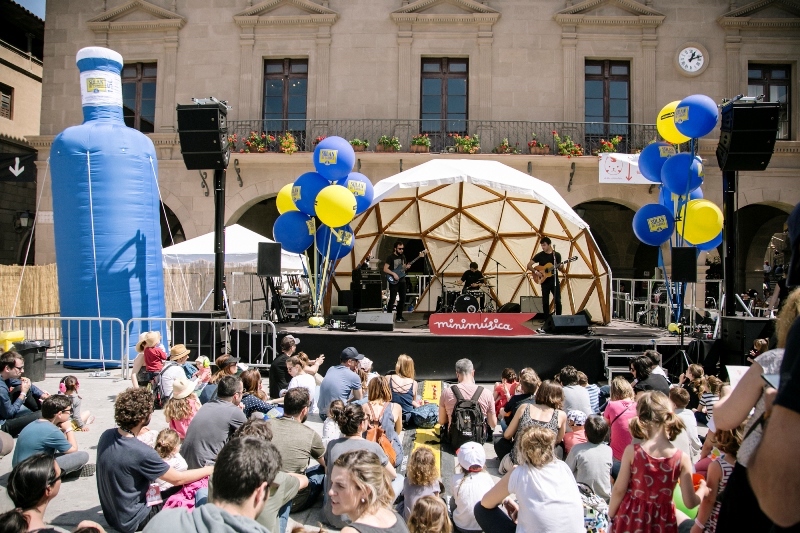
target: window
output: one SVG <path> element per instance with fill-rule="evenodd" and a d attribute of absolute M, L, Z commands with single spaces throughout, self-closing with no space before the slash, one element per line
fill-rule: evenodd
<path fill-rule="evenodd" d="M 620 61 L 601 61 L 587 60 L 585 64 L 585 122 L 619 123 L 624 124 L 630 122 L 630 99 L 629 95 L 630 81 L 630 66 L 628 62 Z M 627 135 L 627 126 L 612 126 L 598 124 L 588 127 L 587 134 L 610 135 Z"/>
<path fill-rule="evenodd" d="M 0 117 L 8 119 L 12 119 L 13 105 L 13 88 L 4 84 L 0 84 Z"/>
<path fill-rule="evenodd" d="M 421 131 L 430 135 L 434 150 L 441 149 L 447 133 L 453 133 L 468 134 L 468 125 L 467 121 L 468 83 L 468 58 L 422 58 L 420 111 L 421 115 Z"/>
<path fill-rule="evenodd" d="M 293 133 L 297 141 L 298 146 L 303 146 L 305 142 L 305 135 L 307 111 L 308 59 L 279 59 L 279 60 L 265 60 L 264 118 L 266 131 L 274 135 L 288 131 Z"/>
<path fill-rule="evenodd" d="M 765 96 L 764 101 L 773 102 L 778 102 L 780 106 L 779 122 L 777 140 L 789 140 L 791 135 L 790 128 L 790 89 L 791 71 L 789 65 L 750 64 L 748 68 L 748 95 L 753 97 L 763 95 Z"/>
<path fill-rule="evenodd" d="M 137 63 L 124 65 L 122 72 L 123 113 L 126 125 L 145 133 L 154 133 L 157 63 Z"/>

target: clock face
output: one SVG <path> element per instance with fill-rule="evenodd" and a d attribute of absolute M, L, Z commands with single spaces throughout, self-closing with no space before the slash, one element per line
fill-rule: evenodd
<path fill-rule="evenodd" d="M 696 47 L 689 46 L 681 50 L 678 55 L 678 63 L 681 68 L 688 73 L 695 73 L 702 69 L 706 61 L 704 53 Z"/>

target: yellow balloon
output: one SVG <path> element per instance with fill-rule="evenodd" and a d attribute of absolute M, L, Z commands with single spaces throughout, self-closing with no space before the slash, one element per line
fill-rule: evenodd
<path fill-rule="evenodd" d="M 675 333 L 679 332 L 681 328 L 680 327 L 677 323 L 670 323 L 668 326 L 668 331 L 674 333 Z"/>
<path fill-rule="evenodd" d="M 674 112 L 680 101 L 673 101 L 662 108 L 658 114 L 656 123 L 658 132 L 667 142 L 674 144 L 679 144 L 687 142 L 691 139 L 685 136 L 678 131 L 674 121 Z"/>
<path fill-rule="evenodd" d="M 324 323 L 324 319 L 323 317 L 315 316 L 311 316 L 308 321 L 311 326 L 318 327 L 323 325 Z"/>
<path fill-rule="evenodd" d="M 292 199 L 292 193 L 293 183 L 289 183 L 281 188 L 276 198 L 276 204 L 279 214 L 282 214 L 291 211 L 297 211 L 299 210 Z"/>
<path fill-rule="evenodd" d="M 693 244 L 700 244 L 705 243 L 715 238 L 722 230 L 724 218 L 722 212 L 718 206 L 709 200 L 701 199 L 689 201 L 686 205 L 686 210 L 685 215 L 677 225 L 678 232 L 683 235 L 684 239 Z"/>
<path fill-rule="evenodd" d="M 345 187 L 340 185 L 330 185 L 323 189 L 318 195 L 315 201 L 315 211 L 322 223 L 332 228 L 337 228 L 345 225 L 352 221 L 355 215 L 357 207 L 356 199 L 352 192 Z"/>

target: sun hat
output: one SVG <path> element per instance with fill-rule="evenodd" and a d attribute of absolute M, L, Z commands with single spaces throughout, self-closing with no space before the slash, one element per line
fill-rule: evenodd
<path fill-rule="evenodd" d="M 147 332 L 142 332 L 144 333 L 140 333 L 139 338 L 135 346 L 136 350 L 139 353 L 143 353 L 146 342 L 146 338 Z"/>
<path fill-rule="evenodd" d="M 341 352 L 340 359 L 342 361 L 351 360 L 349 359 L 360 361 L 364 358 L 364 355 L 359 353 L 357 349 L 353 347 L 347 347 Z"/>
<path fill-rule="evenodd" d="M 458 463 L 465 472 L 472 472 L 481 471 L 485 465 L 486 459 L 484 448 L 478 443 L 470 441 L 465 443 L 457 450 L 456 454 L 458 459 Z"/>
<path fill-rule="evenodd" d="M 173 361 L 180 359 L 189 355 L 191 351 L 186 348 L 184 344 L 177 344 L 170 349 L 170 355 L 169 359 Z"/>
<path fill-rule="evenodd" d="M 367 371 L 371 370 L 371 369 L 373 365 L 373 361 L 370 359 L 366 357 L 365 357 L 359 361 L 359 365 L 362 370 Z"/>
<path fill-rule="evenodd" d="M 581 426 L 585 425 L 587 419 L 587 415 L 583 411 L 577 410 L 569 410 L 567 414 L 567 418 L 569 422 L 573 423 L 574 425 Z"/>
<path fill-rule="evenodd" d="M 174 380 L 173 385 L 173 391 L 172 398 L 177 399 L 181 399 L 187 397 L 194 392 L 195 384 L 186 378 L 182 376 Z"/>
<path fill-rule="evenodd" d="M 217 358 L 215 362 L 216 366 L 220 369 L 226 368 L 226 367 L 239 364 L 240 358 L 224 355 Z"/>
<path fill-rule="evenodd" d="M 151 347 L 155 346 L 160 339 L 160 332 L 156 331 L 150 331 L 145 334 L 145 340 L 147 347 Z"/>

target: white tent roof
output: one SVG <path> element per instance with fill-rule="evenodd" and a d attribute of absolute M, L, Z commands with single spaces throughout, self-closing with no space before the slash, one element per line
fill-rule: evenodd
<path fill-rule="evenodd" d="M 274 243 L 274 241 L 237 224 L 225 227 L 225 263 L 256 263 L 258 256 L 258 242 Z M 163 249 L 162 253 L 164 265 L 184 264 L 200 260 L 215 262 L 214 246 L 215 232 L 211 232 Z M 281 260 L 281 268 L 284 273 L 303 273 L 303 265 L 301 257 L 297 254 L 290 253 L 282 249 Z"/>
<path fill-rule="evenodd" d="M 337 273 L 347 275 L 368 254 L 376 250 L 381 237 L 422 239 L 434 271 L 441 276 L 432 285 L 433 303 L 441 290 L 440 279 L 450 283 L 459 279 L 471 261 L 476 261 L 485 276 L 497 276 L 491 294 L 497 303 L 519 302 L 519 296 L 540 295 L 540 288 L 525 275 L 527 262 L 540 250 L 540 238 L 548 236 L 564 260 L 573 257 L 579 258 L 566 266 L 568 275 L 562 279 L 562 302 L 565 315 L 587 308 L 596 321 L 610 322 L 610 270 L 591 234 L 588 226 L 550 184 L 495 161 L 435 159 L 376 183 L 373 206 L 351 223 L 357 237 L 354 252 L 338 264 Z M 426 309 L 428 298 L 423 294 L 418 309 Z"/>

